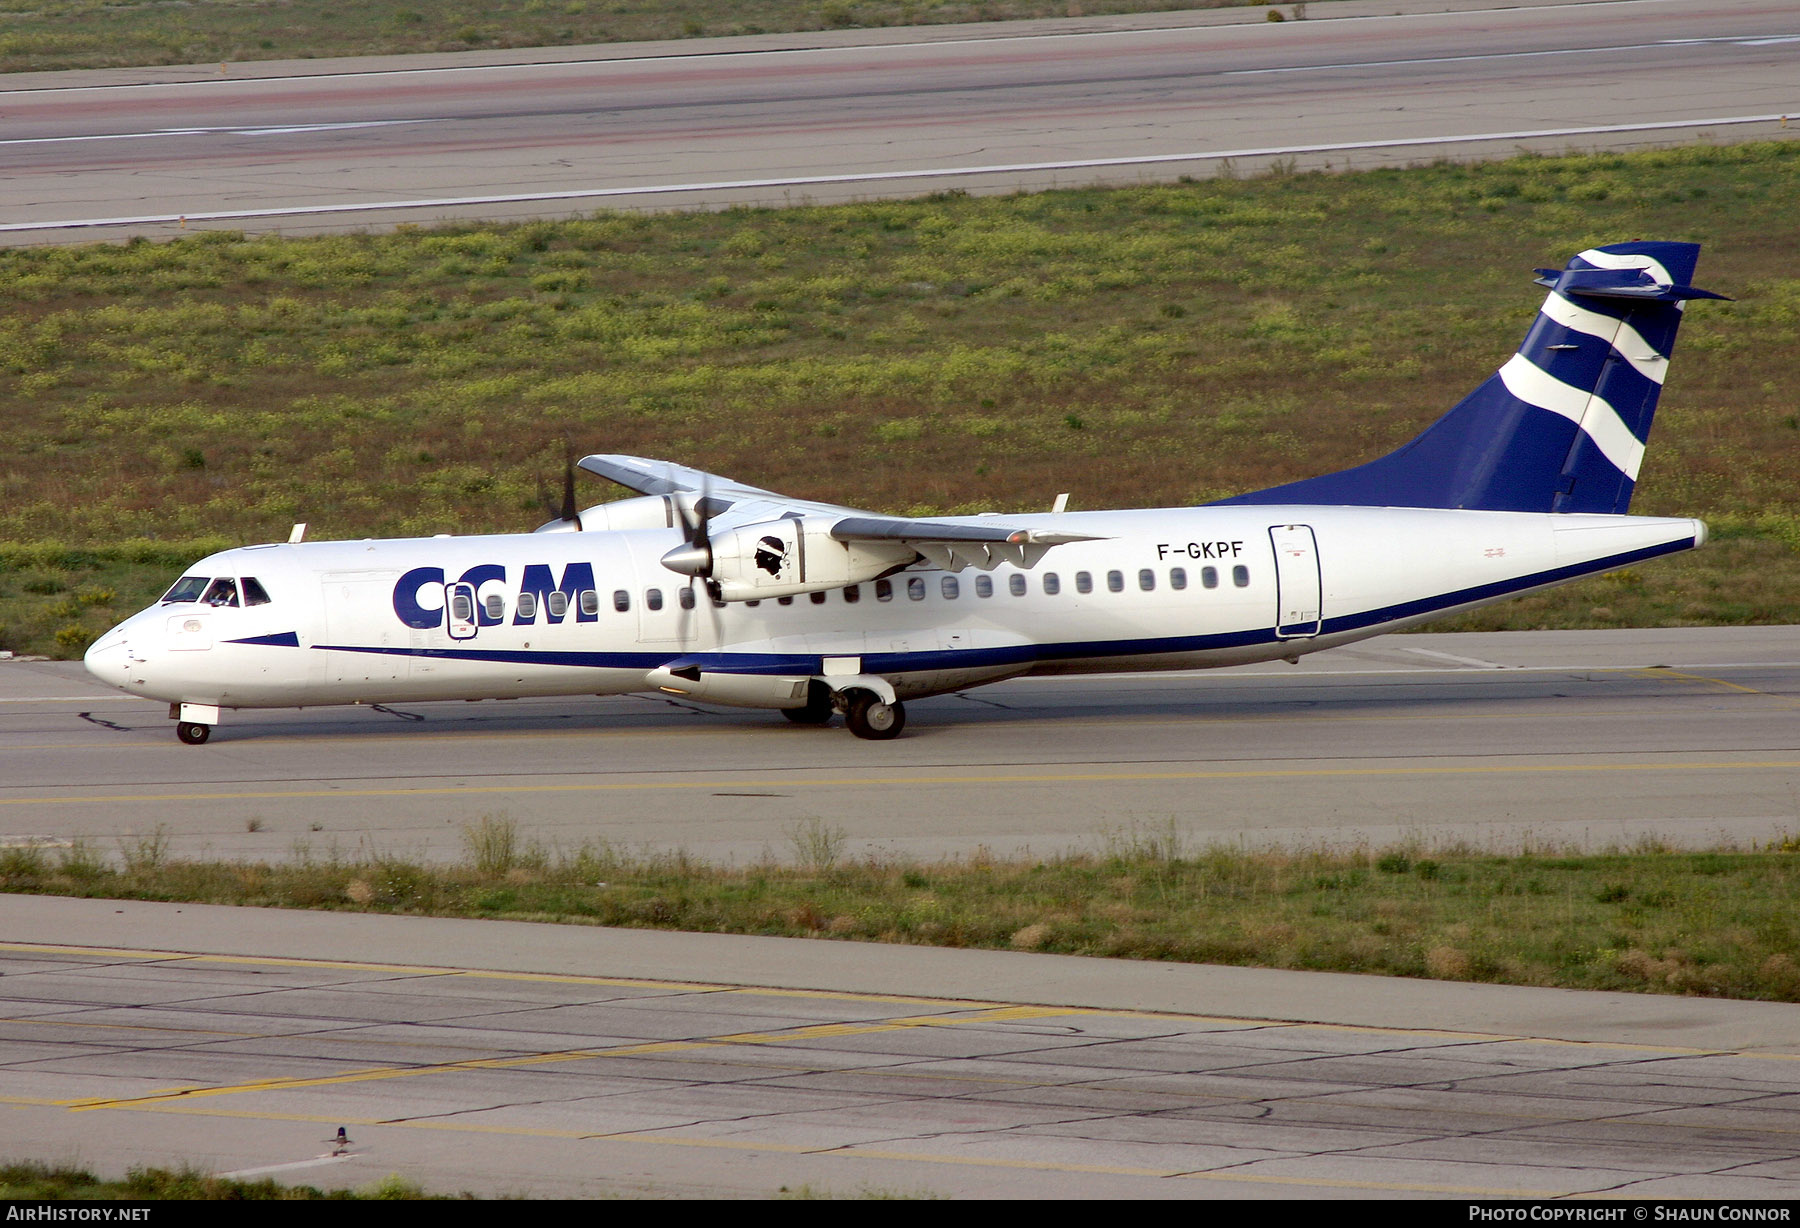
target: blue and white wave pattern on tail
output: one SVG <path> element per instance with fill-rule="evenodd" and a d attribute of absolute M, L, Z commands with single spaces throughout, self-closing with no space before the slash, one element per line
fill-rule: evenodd
<path fill-rule="evenodd" d="M 1550 292 L 1518 352 L 1493 376 L 1419 436 L 1389 455 L 1352 469 L 1229 499 L 1225 503 L 1300 503 L 1624 514 L 1637 480 L 1685 299 L 1715 296 L 1688 285 L 1697 259 L 1697 244 L 1643 241 L 1585 250 L 1562 270 L 1538 270 Z"/>

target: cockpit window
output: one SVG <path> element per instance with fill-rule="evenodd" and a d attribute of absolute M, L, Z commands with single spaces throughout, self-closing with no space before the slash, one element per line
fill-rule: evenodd
<path fill-rule="evenodd" d="M 197 601 L 210 581 L 210 577 L 186 576 L 176 582 L 165 594 L 162 599 L 162 603 L 187 603 Z"/>
<path fill-rule="evenodd" d="M 221 577 L 213 581 L 201 599 L 203 603 L 218 607 L 238 607 L 240 603 L 236 581 L 229 577 Z"/>
<path fill-rule="evenodd" d="M 268 604 L 272 601 L 266 591 L 255 577 L 243 577 L 241 582 L 244 605 L 249 606 Z"/>

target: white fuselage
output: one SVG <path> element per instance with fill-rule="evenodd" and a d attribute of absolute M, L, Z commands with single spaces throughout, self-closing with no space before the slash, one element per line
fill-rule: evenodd
<path fill-rule="evenodd" d="M 760 688 L 755 679 L 850 674 L 884 678 L 899 698 L 949 691 L 1018 674 L 1211 667 L 1298 656 L 1701 543 L 1706 528 L 1690 519 L 1385 508 L 1246 506 L 1008 516 L 1007 523 L 1076 531 L 1104 539 L 1057 545 L 1034 564 L 947 572 L 922 563 L 874 582 L 776 601 L 714 603 L 702 583 L 671 572 L 659 560 L 683 540 L 675 528 L 269 545 L 222 551 L 194 565 L 190 577 L 254 579 L 268 601 L 236 605 L 167 600 L 132 617 L 92 645 L 86 663 L 97 676 L 131 693 L 176 703 L 238 708 L 635 692 L 658 689 L 673 667 L 737 680 L 716 692 L 694 689 L 696 699 L 771 707 L 791 706 L 799 692 Z"/>

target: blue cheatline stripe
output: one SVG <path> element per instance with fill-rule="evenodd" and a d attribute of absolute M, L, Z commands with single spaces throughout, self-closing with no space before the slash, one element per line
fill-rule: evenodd
<path fill-rule="evenodd" d="M 1278 642 L 1272 618 L 1268 627 L 1208 635 L 1016 645 L 989 648 L 861 654 L 865 673 L 882 674 L 1029 665 L 1041 661 L 1162 655 L 1247 647 Z M 706 671 L 748 675 L 810 675 L 822 672 L 819 654 L 735 653 L 588 652 L 445 648 L 420 649 L 377 646 L 318 644 L 314 649 L 493 663 L 591 669 L 651 670 L 660 667 L 696 667 Z M 1690 537 L 1603 558 L 1324 620 L 1318 636 L 1324 637 L 1419 617 L 1621 567 L 1695 547 L 1695 538 Z M 233 642 L 293 646 L 287 635 Z M 1289 638 L 1279 642 L 1296 646 L 1306 641 Z"/>

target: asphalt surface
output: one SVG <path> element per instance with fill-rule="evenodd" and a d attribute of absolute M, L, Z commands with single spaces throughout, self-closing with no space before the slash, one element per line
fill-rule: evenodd
<path fill-rule="evenodd" d="M 567 216 L 601 207 L 670 208 L 871 198 L 942 190 L 1001 191 L 1254 170 L 1271 165 L 1363 167 L 1428 160 L 1800 135 L 1784 118 L 1800 108 L 1800 17 L 1789 0 L 1620 0 L 1545 4 L 1343 3 L 1315 6 L 1313 20 L 1269 24 L 1262 10 L 732 39 L 526 52 L 15 75 L 0 90 L 6 175 L 0 178 L 0 243 L 175 234 L 189 228 L 313 231 L 470 217 Z"/>
<path fill-rule="evenodd" d="M 96 1165 L 176 1164 L 339 1187 L 399 1173 L 439 1190 L 541 1195 L 764 1196 L 786 1191 L 1029 1197 L 1565 1197 L 1792 1199 L 1800 1195 L 1800 1010 L 1790 1006 L 804 941 L 0 896 L 0 1152 Z M 1410 840 L 1751 842 L 1793 832 L 1800 767 L 1800 630 L 1772 628 L 1391 637 L 1277 666 L 1199 674 L 1020 681 L 917 704 L 905 738 L 879 745 L 753 713 L 712 713 L 632 699 L 234 715 L 204 748 L 178 745 L 159 706 L 103 692 L 67 663 L 0 664 L 0 827 L 7 843 L 120 849 L 149 837 L 182 854 L 460 856 L 463 826 L 483 812 L 514 816 L 526 838 L 567 849 L 600 839 L 718 857 L 789 856 L 802 814 L 845 829 L 848 852 L 1088 847 L 1137 824 L 1190 841 L 1352 843 L 1399 835 Z"/>
<path fill-rule="evenodd" d="M 512 819 L 523 837 L 568 852 L 588 842 L 684 851 L 716 861 L 795 856 L 795 834 L 814 824 L 843 832 L 846 851 L 929 857 L 1085 848 L 1174 826 L 1192 844 L 1290 845 L 1468 841 L 1505 848 L 1529 841 L 1596 847 L 1652 838 L 1682 845 L 1766 841 L 1800 828 L 1800 630 L 1769 628 L 1391 636 L 1277 665 L 1189 673 L 1019 680 L 910 704 L 907 733 L 893 743 L 863 743 L 839 728 L 797 728 L 774 713 L 712 709 L 646 696 L 228 713 L 205 747 L 179 745 L 165 706 L 109 691 L 72 663 L 0 663 L 0 840 L 61 844 L 82 838 L 106 850 L 159 831 L 176 853 L 261 859 L 373 852 L 444 861 L 466 856 L 465 828 L 487 815 Z"/>
<path fill-rule="evenodd" d="M 368 1184 L 394 1172 L 438 1190 L 500 1195 L 766 1196 L 796 1191 L 973 1197 L 1574 1197 L 1792 1199 L 1800 1195 L 1800 1010 L 1787 1006 L 792 940 L 700 936 L 533 925 L 0 897 L 0 1152 L 120 1169 L 172 1164 L 332 1187 Z M 329 1143 L 341 1126 L 351 1142 L 341 1155 Z"/>

